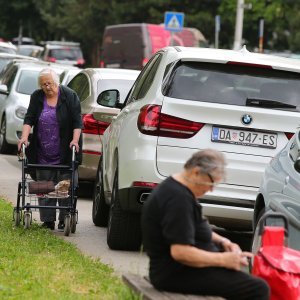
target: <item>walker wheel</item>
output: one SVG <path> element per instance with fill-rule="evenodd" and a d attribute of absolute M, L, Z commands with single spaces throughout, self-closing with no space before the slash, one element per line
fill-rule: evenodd
<path fill-rule="evenodd" d="M 76 214 L 72 214 L 71 217 L 71 233 L 75 233 L 76 231 L 76 227 L 77 219 Z"/>
<path fill-rule="evenodd" d="M 65 236 L 69 236 L 71 228 L 71 217 L 70 215 L 66 215 L 64 219 L 64 223 L 65 225 L 64 230 L 64 234 Z"/>
<path fill-rule="evenodd" d="M 29 212 L 25 212 L 24 215 L 24 227 L 25 229 L 29 229 L 29 228 L 31 224 L 31 213 Z"/>
<path fill-rule="evenodd" d="M 18 226 L 16 227 L 20 226 L 21 214 L 21 212 L 16 209 L 14 211 L 14 216 L 15 226 Z"/>

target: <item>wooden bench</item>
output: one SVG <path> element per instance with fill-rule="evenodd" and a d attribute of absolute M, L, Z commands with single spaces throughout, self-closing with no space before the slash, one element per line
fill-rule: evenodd
<path fill-rule="evenodd" d="M 160 291 L 154 288 L 150 282 L 145 278 L 135 274 L 122 274 L 122 278 L 125 284 L 131 288 L 134 292 L 140 296 L 142 300 L 226 300 L 221 297 L 209 296 L 187 295 L 189 294 L 172 293 L 168 292 Z"/>

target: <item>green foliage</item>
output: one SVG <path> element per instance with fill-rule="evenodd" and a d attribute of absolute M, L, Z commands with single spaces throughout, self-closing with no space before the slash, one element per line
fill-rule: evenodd
<path fill-rule="evenodd" d="M 27 231 L 21 226 L 17 228 L 13 226 L 12 217 L 12 206 L 1 199 L 0 201 L 0 299 L 11 299 L 15 300 L 22 299 L 99 299 L 107 300 L 112 299 L 125 299 L 129 300 L 138 299 L 121 281 L 118 277 L 113 274 L 113 270 L 99 261 L 88 257 L 81 254 L 73 244 L 66 242 L 62 239 L 57 237 L 47 230 L 34 223 Z"/>
<path fill-rule="evenodd" d="M 158 24 L 164 22 L 164 12 L 169 11 L 185 12 L 185 27 L 197 27 L 213 46 L 215 31 L 215 17 L 218 13 L 221 17 L 221 30 L 219 36 L 221 48 L 232 48 L 234 37 L 237 4 L 237 0 L 203 0 L 199 1 L 183 0 L 129 0 L 125 1 L 121 0 L 25 0 L 0 0 L 0 37 L 10 39 L 18 35 L 20 24 L 23 28 L 23 35 L 35 38 L 38 42 L 42 40 L 71 40 L 81 42 L 86 57 L 90 65 L 97 66 L 99 62 L 99 56 L 104 26 L 123 23 L 151 23 Z M 243 34 L 244 42 L 250 50 L 257 47 L 259 40 L 259 19 L 264 18 L 264 47 L 270 49 L 300 51 L 300 43 L 299 39 L 300 23 L 299 12 L 300 2 L 292 0 L 245 0 L 246 4 L 251 3 L 253 8 L 244 10 Z"/>

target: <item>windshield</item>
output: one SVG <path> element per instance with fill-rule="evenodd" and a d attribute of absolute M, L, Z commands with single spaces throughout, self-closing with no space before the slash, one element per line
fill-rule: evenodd
<path fill-rule="evenodd" d="M 53 49 L 49 51 L 49 56 L 52 57 L 56 58 L 58 60 L 73 60 L 82 59 L 82 53 L 80 49 L 78 48 L 63 48 L 59 49 Z"/>
<path fill-rule="evenodd" d="M 261 68 L 253 66 L 227 64 L 205 63 L 190 62 L 186 63 L 180 63 L 178 67 L 174 70 L 164 91 L 166 96 L 183 99 L 243 106 L 247 106 L 247 99 L 259 99 L 261 107 L 277 109 L 294 110 L 299 110 L 300 104 L 300 74 L 298 73 L 276 70 L 269 68 Z M 288 105 L 270 105 L 271 101 L 275 101 Z M 262 100 L 270 101 L 265 105 L 261 104 Z"/>
<path fill-rule="evenodd" d="M 34 91 L 39 88 L 38 83 L 38 79 L 39 71 L 27 70 L 22 70 L 20 74 L 19 79 L 16 90 L 17 92 L 22 94 L 31 95 L 33 92 Z"/>

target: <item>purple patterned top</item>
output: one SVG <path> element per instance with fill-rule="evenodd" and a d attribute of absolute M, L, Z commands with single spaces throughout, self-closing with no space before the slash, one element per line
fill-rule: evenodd
<path fill-rule="evenodd" d="M 38 134 L 37 132 L 38 140 L 38 147 L 37 160 L 39 164 L 50 164 L 52 165 L 60 163 L 60 143 L 59 130 L 59 126 L 56 115 L 56 107 L 49 106 L 45 96 L 44 101 L 44 106 L 38 122 Z"/>

